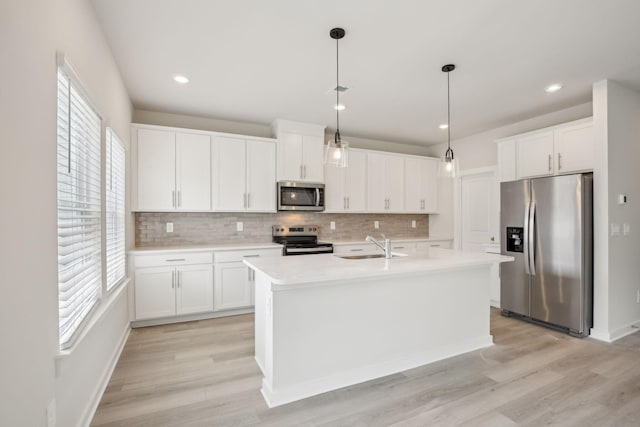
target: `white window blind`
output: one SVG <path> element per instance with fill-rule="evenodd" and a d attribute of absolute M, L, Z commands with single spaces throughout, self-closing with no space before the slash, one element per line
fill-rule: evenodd
<path fill-rule="evenodd" d="M 58 245 L 59 323 L 60 346 L 64 349 L 70 346 L 75 333 L 96 303 L 100 295 L 102 278 L 101 261 L 101 119 L 82 94 L 82 90 L 60 67 L 58 75 L 57 179 Z"/>
<path fill-rule="evenodd" d="M 106 133 L 106 211 L 106 285 L 108 291 L 123 280 L 125 276 L 125 159 L 125 150 L 122 143 L 111 128 L 107 128 Z"/>

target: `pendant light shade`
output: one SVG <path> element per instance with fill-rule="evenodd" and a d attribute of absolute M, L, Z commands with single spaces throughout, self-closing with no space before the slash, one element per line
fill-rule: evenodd
<path fill-rule="evenodd" d="M 455 65 L 449 64 L 442 67 L 443 72 L 447 73 L 447 117 L 448 147 L 441 159 L 438 169 L 438 174 L 440 177 L 451 178 L 455 178 L 458 174 L 458 160 L 455 158 L 453 150 L 451 148 L 451 134 L 450 111 L 450 72 L 455 69 Z"/>
<path fill-rule="evenodd" d="M 333 28 L 330 32 L 330 37 L 336 40 L 336 103 L 335 107 L 336 111 L 336 131 L 334 137 L 328 140 L 325 146 L 324 161 L 325 164 L 339 167 L 348 167 L 348 142 L 342 140 L 340 135 L 339 126 L 339 115 L 340 107 L 339 96 L 341 90 L 346 90 L 339 85 L 339 52 L 338 48 L 339 40 L 343 38 L 345 34 L 345 30 L 341 28 Z"/>

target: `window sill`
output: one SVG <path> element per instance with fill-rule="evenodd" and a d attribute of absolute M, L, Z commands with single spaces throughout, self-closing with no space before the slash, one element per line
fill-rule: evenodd
<path fill-rule="evenodd" d="M 68 358 L 73 354 L 74 350 L 82 344 L 86 336 L 88 336 L 94 328 L 110 310 L 118 299 L 122 297 L 123 293 L 126 293 L 131 280 L 127 277 L 119 284 L 110 290 L 101 300 L 90 316 L 80 335 L 76 339 L 74 343 L 68 349 L 60 350 L 55 357 L 57 369 L 58 367 L 58 362 Z"/>

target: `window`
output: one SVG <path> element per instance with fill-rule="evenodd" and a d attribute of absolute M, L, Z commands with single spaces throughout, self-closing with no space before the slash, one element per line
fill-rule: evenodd
<path fill-rule="evenodd" d="M 106 173 L 105 177 L 106 207 L 105 211 L 106 221 L 106 287 L 108 291 L 123 280 L 125 276 L 125 158 L 125 147 L 111 128 L 107 128 L 106 135 Z"/>
<path fill-rule="evenodd" d="M 83 321 L 88 315 L 100 297 L 102 280 L 101 201 L 101 118 L 84 96 L 81 88 L 63 67 L 58 69 L 57 184 L 58 240 L 59 332 L 61 348 L 68 348 Z"/>

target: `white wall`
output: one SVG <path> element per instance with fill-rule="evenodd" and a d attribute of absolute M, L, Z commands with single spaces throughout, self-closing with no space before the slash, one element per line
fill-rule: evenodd
<path fill-rule="evenodd" d="M 1 252 L 0 257 L 0 281 L 3 290 L 2 307 L 0 311 L 0 339 L 3 343 L 0 355 L 0 424 L 10 426 L 45 426 L 46 405 L 53 399 L 57 400 L 58 426 L 77 426 L 100 380 L 127 325 L 126 298 L 118 299 L 101 319 L 99 327 L 91 330 L 66 363 L 59 364 L 57 375 L 55 358 L 58 353 L 56 186 L 56 51 L 62 51 L 73 64 L 89 93 L 123 140 L 128 141 L 131 112 L 131 105 L 108 46 L 100 30 L 91 5 L 85 0 L 5 0 L 0 3 L 0 50 L 3 60 L 0 75 L 3 86 L 0 102 L 0 138 L 2 145 L 0 180 L 2 207 L 0 211 Z M 92 347 L 99 341 L 101 347 Z"/>
<path fill-rule="evenodd" d="M 613 81 L 602 81 L 595 84 L 593 93 L 594 111 L 594 122 L 597 140 L 597 163 L 594 172 L 594 192 L 595 206 L 594 210 L 595 232 L 595 276 L 594 293 L 595 297 L 593 336 L 610 341 L 635 331 L 632 325 L 640 321 L 640 305 L 635 301 L 640 288 L 640 265 L 638 257 L 640 253 L 640 236 L 638 232 L 640 213 L 640 170 L 637 165 L 640 154 L 640 94 Z M 609 228 L 612 223 L 622 226 L 625 222 L 631 225 L 631 234 L 627 236 L 610 236 Z M 617 205 L 617 194 L 627 194 L 628 204 Z"/>

